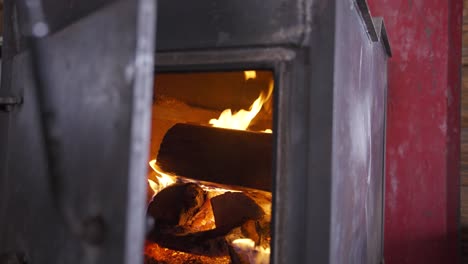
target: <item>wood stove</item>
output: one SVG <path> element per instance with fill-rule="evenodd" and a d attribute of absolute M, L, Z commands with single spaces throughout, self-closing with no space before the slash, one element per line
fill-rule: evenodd
<path fill-rule="evenodd" d="M 304 0 L 263 2 L 162 0 L 40 1 L 5 1 L 4 39 L 0 96 L 0 141 L 0 187 L 0 263 L 378 263 L 382 262 L 384 165 L 387 58 L 391 55 L 383 20 L 371 17 L 365 0 Z"/>

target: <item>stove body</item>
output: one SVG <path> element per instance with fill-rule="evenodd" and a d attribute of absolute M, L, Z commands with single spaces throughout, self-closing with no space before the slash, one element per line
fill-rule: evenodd
<path fill-rule="evenodd" d="M 267 4 L 257 0 L 247 2 L 206 0 L 197 2 L 181 0 L 158 0 L 156 49 L 153 45 L 156 14 L 153 0 L 122 1 L 61 1 L 63 8 L 50 1 L 43 2 L 53 32 L 44 39 L 41 51 L 47 59 L 46 87 L 51 95 L 49 108 L 55 113 L 54 122 L 62 155 L 60 180 L 52 181 L 61 191 L 53 196 L 37 119 L 36 96 L 27 46 L 20 32 L 20 10 L 11 2 L 5 3 L 6 29 L 0 96 L 23 98 L 22 104 L 0 113 L 0 144 L 5 147 L 0 150 L 0 252 L 6 258 L 23 254 L 32 263 L 141 263 L 145 224 L 145 189 L 149 132 L 152 72 L 219 71 L 254 69 L 272 70 L 275 79 L 273 212 L 272 243 L 272 263 L 378 263 L 382 260 L 384 164 L 387 59 L 390 51 L 382 20 L 370 17 L 365 1 L 319 0 L 271 1 Z M 86 230 L 83 236 L 76 236 L 74 225 Z"/>

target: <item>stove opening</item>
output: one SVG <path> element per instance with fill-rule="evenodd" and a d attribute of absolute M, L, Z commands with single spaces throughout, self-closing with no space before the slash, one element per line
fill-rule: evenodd
<path fill-rule="evenodd" d="M 156 74 L 152 116 L 151 157 L 148 179 L 148 215 L 154 224 L 147 236 L 145 248 L 145 263 L 270 263 L 271 222 L 273 133 L 272 129 L 274 80 L 272 71 L 258 70 L 221 72 L 173 72 Z"/>

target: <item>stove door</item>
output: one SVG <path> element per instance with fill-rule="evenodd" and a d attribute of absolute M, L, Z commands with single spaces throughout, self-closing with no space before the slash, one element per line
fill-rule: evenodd
<path fill-rule="evenodd" d="M 0 97 L 22 98 L 23 103 L 0 113 L 0 263 L 10 263 L 23 258 L 29 263 L 142 263 L 145 225 L 146 177 L 149 141 L 155 30 L 155 0 L 97 1 L 93 0 L 44 1 L 46 18 L 51 23 L 52 33 L 41 41 L 41 64 L 44 80 L 43 91 L 47 96 L 44 107 L 50 110 L 51 123 L 48 127 L 54 142 L 55 164 L 58 174 L 52 174 L 45 153 L 52 146 L 43 142 L 35 82 L 32 73 L 30 53 L 20 32 L 21 27 L 16 21 L 23 16 L 13 1 L 5 1 L 5 29 Z M 63 9 L 54 6 L 57 2 Z"/>

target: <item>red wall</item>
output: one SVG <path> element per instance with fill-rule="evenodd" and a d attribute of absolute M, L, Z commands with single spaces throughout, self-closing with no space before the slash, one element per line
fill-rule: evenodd
<path fill-rule="evenodd" d="M 460 100 L 461 31 L 462 11 L 462 0 L 368 0 L 372 15 L 384 17 L 394 56 L 389 62 L 388 122 L 387 127 L 385 230 L 385 264 L 426 263 L 424 264 L 457 263 L 459 254 L 457 240 L 459 196 Z"/>

